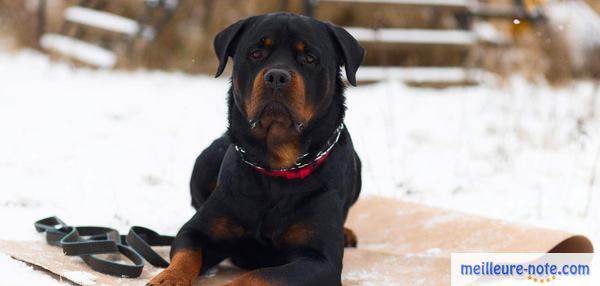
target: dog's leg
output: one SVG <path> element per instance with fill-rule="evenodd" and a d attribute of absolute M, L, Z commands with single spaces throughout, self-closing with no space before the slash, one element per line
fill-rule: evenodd
<path fill-rule="evenodd" d="M 232 213 L 227 202 L 223 197 L 224 193 L 216 192 L 212 198 L 184 224 L 177 234 L 172 244 L 171 251 L 171 262 L 168 268 L 151 280 L 147 285 L 158 286 L 178 285 L 191 286 L 199 274 L 218 264 L 230 255 L 230 247 L 236 244 L 238 239 L 243 236 L 245 231 L 231 215 L 224 215 Z"/>
<path fill-rule="evenodd" d="M 194 281 L 195 281 L 201 270 L 202 258 L 202 251 L 198 249 L 181 249 L 172 257 L 170 265 L 158 275 L 152 279 L 149 283 L 145 284 L 148 286 L 192 286 Z"/>
<path fill-rule="evenodd" d="M 213 192 L 216 189 L 218 173 L 224 156 L 230 141 L 228 137 L 223 136 L 217 139 L 198 156 L 195 162 L 190 183 L 190 189 L 192 201 L 192 205 L 195 209 L 199 209 Z"/>
<path fill-rule="evenodd" d="M 275 267 L 264 268 L 247 273 L 225 285 L 228 286 L 274 286 L 297 285 L 316 286 L 314 285 L 334 286 L 341 285 L 340 277 L 341 273 L 341 263 L 333 263 L 326 260 L 307 256 L 298 258 L 290 263 L 281 266 Z"/>
<path fill-rule="evenodd" d="M 282 260 L 290 262 L 278 266 L 262 268 L 248 273 L 231 282 L 228 286 L 255 285 L 260 286 L 268 285 L 273 286 L 277 285 L 320 286 L 341 286 L 341 277 L 344 242 L 343 219 L 342 211 L 332 208 L 337 202 L 330 200 L 335 198 L 335 192 L 330 192 L 316 198 L 298 209 L 299 218 L 289 220 L 286 226 L 281 228 L 280 234 L 274 237 L 274 244 L 278 245 Z"/>

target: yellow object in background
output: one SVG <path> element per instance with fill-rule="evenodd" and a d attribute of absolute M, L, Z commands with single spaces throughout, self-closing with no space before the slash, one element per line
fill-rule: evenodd
<path fill-rule="evenodd" d="M 513 19 L 511 28 L 511 32 L 513 37 L 517 37 L 522 34 L 530 31 L 532 27 L 531 21 L 527 19 Z M 523 4 L 526 11 L 531 14 L 536 13 L 536 11 L 540 9 L 544 4 L 545 0 L 523 0 Z"/>

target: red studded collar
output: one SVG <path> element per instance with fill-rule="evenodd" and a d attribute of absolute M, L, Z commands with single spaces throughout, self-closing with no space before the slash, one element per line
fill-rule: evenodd
<path fill-rule="evenodd" d="M 240 155 L 242 161 L 253 168 L 258 172 L 265 175 L 276 177 L 281 177 L 289 180 L 298 179 L 302 179 L 312 174 L 319 166 L 323 164 L 330 154 L 333 148 L 339 140 L 342 131 L 344 127 L 343 123 L 338 126 L 324 146 L 319 152 L 317 152 L 313 159 L 306 161 L 305 159 L 310 157 L 308 153 L 302 155 L 298 158 L 298 162 L 293 167 L 278 169 L 270 169 L 262 166 L 257 163 L 249 161 L 246 156 L 247 154 L 246 150 L 235 144 L 235 149 Z"/>

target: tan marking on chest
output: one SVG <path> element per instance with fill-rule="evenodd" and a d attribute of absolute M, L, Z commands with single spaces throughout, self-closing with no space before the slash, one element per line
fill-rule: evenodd
<path fill-rule="evenodd" d="M 312 237 L 313 233 L 313 229 L 307 225 L 303 224 L 293 224 L 285 230 L 281 236 L 281 239 L 285 242 L 291 245 L 300 245 L 304 244 Z"/>
<path fill-rule="evenodd" d="M 210 235 L 214 238 L 218 240 L 228 240 L 242 236 L 244 233 L 244 229 L 236 223 L 230 219 L 226 217 L 217 217 L 209 220 L 209 227 Z"/>

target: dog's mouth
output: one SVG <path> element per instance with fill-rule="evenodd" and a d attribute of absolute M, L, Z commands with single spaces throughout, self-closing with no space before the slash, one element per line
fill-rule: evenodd
<path fill-rule="evenodd" d="M 255 119 L 248 120 L 252 130 L 260 128 L 260 129 L 269 130 L 271 126 L 278 125 L 285 128 L 294 128 L 297 132 L 301 132 L 304 128 L 305 124 L 294 119 L 294 116 L 291 110 L 282 102 L 276 100 L 272 100 L 267 102 L 263 105 Z"/>

